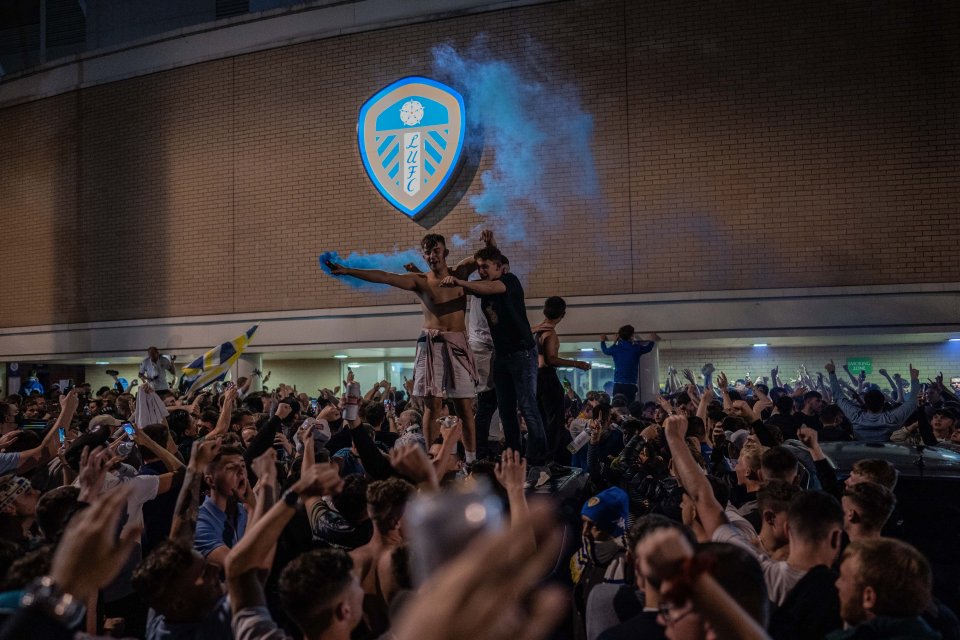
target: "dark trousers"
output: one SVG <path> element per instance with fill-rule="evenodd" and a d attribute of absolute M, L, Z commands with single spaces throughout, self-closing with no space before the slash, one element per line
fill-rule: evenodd
<path fill-rule="evenodd" d="M 638 386 L 634 384 L 615 383 L 613 387 L 613 395 L 622 394 L 625 396 L 628 405 L 637 399 L 638 390 Z"/>
<path fill-rule="evenodd" d="M 495 389 L 488 389 L 477 394 L 477 409 L 475 419 L 477 459 L 483 459 L 493 457 L 496 453 L 491 446 L 489 439 L 490 427 L 493 416 L 497 409 L 497 398 Z"/>
<path fill-rule="evenodd" d="M 494 358 L 493 373 L 496 396 L 507 447 L 518 451 L 522 450 L 522 441 L 517 410 L 521 413 L 527 428 L 527 438 L 525 456 L 530 466 L 541 466 L 546 462 L 547 454 L 546 440 L 536 397 L 538 359 L 536 347 L 527 350 L 504 354 L 496 352 Z"/>
<path fill-rule="evenodd" d="M 546 439 L 548 458 L 560 464 L 569 466 L 570 456 L 566 446 L 570 440 L 568 432 L 566 428 L 564 410 L 564 391 L 554 368 L 550 367 L 543 367 L 538 370 L 537 387 L 537 397 L 538 407 L 544 427 Z"/>

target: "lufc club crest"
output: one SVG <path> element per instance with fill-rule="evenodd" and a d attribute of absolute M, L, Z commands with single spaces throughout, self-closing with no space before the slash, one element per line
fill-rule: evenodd
<path fill-rule="evenodd" d="M 434 80 L 422 77 L 407 77 L 387 86 L 367 101 L 361 108 L 358 123 L 358 138 L 360 153 L 367 174 L 382 196 L 407 216 L 416 220 L 441 198 L 455 177 L 462 154 L 465 131 L 465 110 L 462 96 L 455 90 Z"/>

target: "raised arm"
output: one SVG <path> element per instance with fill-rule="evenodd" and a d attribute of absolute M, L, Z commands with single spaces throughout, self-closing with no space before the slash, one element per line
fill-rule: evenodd
<path fill-rule="evenodd" d="M 495 469 L 495 477 L 505 490 L 507 494 L 510 512 L 510 519 L 513 538 L 516 544 L 524 543 L 522 547 L 514 548 L 519 553 L 528 554 L 536 551 L 536 540 L 530 520 L 530 513 L 524 489 L 527 469 L 527 464 L 525 459 L 521 457 L 520 452 L 506 449 Z"/>
<path fill-rule="evenodd" d="M 224 398 L 217 423 L 215 427 L 207 436 L 208 438 L 225 435 L 229 427 L 232 416 L 236 403 L 238 393 L 236 387 L 232 387 L 224 392 Z"/>
<path fill-rule="evenodd" d="M 880 368 L 878 371 L 879 374 L 886 379 L 891 388 L 891 399 L 895 402 L 900 401 L 900 388 L 892 378 L 886 369 Z"/>
<path fill-rule="evenodd" d="M 769 640 L 767 633 L 707 571 L 683 570 L 691 565 L 695 556 L 693 549 L 677 528 L 661 528 L 643 538 L 636 549 L 639 568 L 646 579 L 661 585 L 662 597 L 680 607 L 691 601 L 693 611 L 704 617 L 709 623 L 718 640 Z"/>
<path fill-rule="evenodd" d="M 261 372 L 257 369 L 255 369 L 250 376 L 248 376 L 243 385 L 238 388 L 239 395 L 244 396 L 249 392 L 254 376 L 259 376 Z"/>
<path fill-rule="evenodd" d="M 170 472 L 175 472 L 184 467 L 183 462 L 178 459 L 175 455 L 165 448 L 161 446 L 147 435 L 140 429 L 135 427 L 134 441 L 139 446 L 150 450 L 164 465 Z"/>
<path fill-rule="evenodd" d="M 715 396 L 712 387 L 705 384 L 703 392 L 701 395 L 696 415 L 706 424 L 707 418 L 708 408 L 711 401 Z"/>
<path fill-rule="evenodd" d="M 919 371 L 913 368 L 911 363 L 909 366 L 911 388 L 910 393 L 905 396 L 903 404 L 890 412 L 890 416 L 901 426 L 917 408 L 919 391 L 920 390 Z"/>
<path fill-rule="evenodd" d="M 940 390 L 942 396 L 954 403 L 960 402 L 960 398 L 954 393 L 949 385 L 943 385 L 943 374 L 941 370 L 936 378 L 934 383 Z"/>
<path fill-rule="evenodd" d="M 348 276 L 373 283 L 383 284 L 405 290 L 414 291 L 418 289 L 420 276 L 411 273 L 403 274 L 398 274 L 380 270 L 351 268 L 328 260 L 326 264 L 333 276 Z"/>
<path fill-rule="evenodd" d="M 732 407 L 732 401 L 729 393 L 728 380 L 726 374 L 722 371 L 720 371 L 717 378 L 717 385 L 721 393 L 723 405 L 723 410 L 728 413 Z"/>
<path fill-rule="evenodd" d="M 859 378 L 853 375 L 849 368 L 847 364 L 843 364 L 842 368 L 851 380 L 854 387 L 859 389 L 860 382 Z"/>
<path fill-rule="evenodd" d="M 217 439 L 196 440 L 193 444 L 189 463 L 186 470 L 185 479 L 177 499 L 172 523 L 169 536 L 169 540 L 179 542 L 188 547 L 193 547 L 194 538 L 200 503 L 200 490 L 205 468 L 215 457 L 219 451 L 221 440 Z"/>
<path fill-rule="evenodd" d="M 389 381 L 384 380 L 374 384 L 374 385 L 365 395 L 363 399 L 367 402 L 375 400 L 379 400 L 383 392 L 380 390 L 389 389 Z"/>
<path fill-rule="evenodd" d="M 824 367 L 828 374 L 831 392 L 834 401 L 848 418 L 853 422 L 855 421 L 860 412 L 860 408 L 854 403 L 847 399 L 843 393 L 840 381 L 837 377 L 835 365 L 832 358 Z"/>
<path fill-rule="evenodd" d="M 430 491 L 439 490 L 439 484 L 435 468 L 432 461 L 428 458 L 426 452 L 417 444 L 410 444 L 401 447 L 392 449 L 389 456 L 391 465 L 399 475 L 417 485 L 421 491 Z"/>
<path fill-rule="evenodd" d="M 261 519 L 268 510 L 275 504 L 277 496 L 277 453 L 272 447 L 254 460 L 252 466 L 258 481 L 252 490 L 255 498 L 255 505 L 247 525 L 252 526 Z M 272 556 L 268 562 L 272 565 Z"/>
<path fill-rule="evenodd" d="M 303 455 L 301 465 L 301 476 L 304 476 L 314 468 L 318 466 L 316 462 L 315 451 L 315 441 L 312 433 L 317 426 L 313 424 L 299 430 L 297 436 L 303 444 Z M 301 496 L 307 514 L 312 514 L 315 506 L 322 499 L 323 495 L 312 495 L 310 496 Z"/>
<path fill-rule="evenodd" d="M 434 466 L 438 478 L 442 478 L 451 471 L 456 470 L 456 464 L 459 459 L 457 453 L 457 443 L 460 442 L 462 435 L 462 423 L 459 417 L 454 417 L 451 424 L 441 424 L 440 431 L 442 442 L 441 448 L 434 461 Z"/>
<path fill-rule="evenodd" d="M 451 271 L 455 277 L 466 280 L 477 269 L 476 259 L 472 256 L 468 256 L 459 262 Z M 496 242 L 494 238 L 492 230 L 484 230 L 481 234 L 481 240 L 484 247 L 496 246 Z"/>
<path fill-rule="evenodd" d="M 49 428 L 40 444 L 36 447 L 21 453 L 16 472 L 23 473 L 43 463 L 57 454 L 59 443 L 57 435 L 60 428 L 67 430 L 70 426 L 77 409 L 79 401 L 75 387 L 61 398 L 61 411 L 53 426 Z"/>
<path fill-rule="evenodd" d="M 694 501 L 696 505 L 697 514 L 707 534 L 712 535 L 715 530 L 728 522 L 721 505 L 715 497 L 709 482 L 688 448 L 685 439 L 688 424 L 686 417 L 674 415 L 668 417 L 664 423 L 664 430 L 675 468 L 680 483 Z"/>
<path fill-rule="evenodd" d="M 605 334 L 600 337 L 600 345 L 602 353 L 609 356 L 613 356 L 613 352 L 611 348 L 607 346 L 608 336 Z"/>
<path fill-rule="evenodd" d="M 842 493 L 842 486 L 837 478 L 836 471 L 822 450 L 819 444 L 817 431 L 804 425 L 798 429 L 798 438 L 809 450 L 816 469 L 817 475 L 823 490 L 840 500 Z"/>
<path fill-rule="evenodd" d="M 288 491 L 252 528 L 248 529 L 243 537 L 227 556 L 225 567 L 231 609 L 236 612 L 246 608 L 265 605 L 264 593 L 257 575 L 258 570 L 271 568 L 264 561 L 270 557 L 280 535 L 286 525 L 298 511 L 300 498 L 319 497 L 339 490 L 342 483 L 335 465 L 327 464 L 315 466 L 304 471 L 301 477 Z"/>

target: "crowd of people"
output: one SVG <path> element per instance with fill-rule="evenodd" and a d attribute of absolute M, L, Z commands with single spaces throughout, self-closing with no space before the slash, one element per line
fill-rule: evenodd
<path fill-rule="evenodd" d="M 879 388 L 858 371 L 840 378 L 832 361 L 816 377 L 801 369 L 795 380 L 731 378 L 708 363 L 699 371 L 672 371 L 657 401 L 638 400 L 637 360 L 652 346 L 627 325 L 601 347 L 616 362 L 613 387 L 579 395 L 556 369 L 590 364 L 560 357 L 557 329 L 567 310 L 562 298 L 547 298 L 539 324 L 527 320 L 522 286 L 488 232 L 477 253 L 450 268 L 443 236 L 428 235 L 421 246 L 430 271 L 392 274 L 329 263 L 330 274 L 381 282 L 416 293 L 424 303 L 424 330 L 418 341 L 414 379 L 395 386 L 385 380 L 360 391 L 351 373 L 340 387 L 308 393 L 282 383 L 266 389 L 258 374 L 186 396 L 167 380 L 174 363 L 152 349 L 141 367 L 136 397 L 124 381 L 95 391 L 87 385 L 6 397 L 0 436 L 0 540 L 2 638 L 132 637 L 154 639 L 286 638 L 440 640 L 456 638 L 610 640 L 672 638 L 960 638 L 960 623 L 941 597 L 933 596 L 931 562 L 913 546 L 884 534 L 896 504 L 897 470 L 883 458 L 864 458 L 843 478 L 820 447 L 826 441 L 896 442 L 941 447 L 960 445 L 956 394 L 937 377 L 924 383 L 911 365 L 908 380 L 880 371 L 890 388 Z"/>

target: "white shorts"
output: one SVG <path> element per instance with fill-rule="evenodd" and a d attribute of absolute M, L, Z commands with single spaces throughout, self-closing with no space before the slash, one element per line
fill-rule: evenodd
<path fill-rule="evenodd" d="M 422 397 L 473 398 L 476 394 L 477 376 L 472 353 L 467 344 L 466 334 L 462 332 L 442 332 L 435 330 L 424 330 L 418 340 L 414 366 L 414 380 L 413 395 Z"/>

